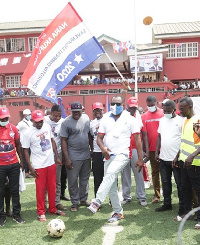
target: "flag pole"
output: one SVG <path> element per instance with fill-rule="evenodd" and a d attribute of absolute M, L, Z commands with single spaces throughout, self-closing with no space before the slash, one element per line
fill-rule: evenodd
<path fill-rule="evenodd" d="M 135 97 L 138 98 L 138 86 L 137 81 L 138 77 L 137 74 L 138 76 L 137 71 L 137 47 L 136 32 L 136 0 L 134 0 L 134 30 L 135 38 L 134 36 L 135 40 Z"/>
<path fill-rule="evenodd" d="M 122 79 L 122 80 L 126 80 L 125 79 L 114 63 L 110 57 L 105 50 L 105 53 L 108 58 L 112 64 L 113 66 L 116 70 Z M 128 90 L 131 90 L 130 86 L 128 84 Z M 128 82 L 128 81 L 127 80 L 127 82 Z"/>

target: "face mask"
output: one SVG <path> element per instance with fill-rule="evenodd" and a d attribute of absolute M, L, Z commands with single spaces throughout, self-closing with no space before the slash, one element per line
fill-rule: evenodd
<path fill-rule="evenodd" d="M 168 114 L 164 114 L 165 117 L 169 119 L 170 119 L 174 116 L 173 115 L 172 113 Z"/>
<path fill-rule="evenodd" d="M 9 122 L 9 120 L 5 122 L 1 122 L 0 120 L 0 126 L 5 127 Z"/>
<path fill-rule="evenodd" d="M 147 105 L 148 111 L 153 112 L 157 111 L 156 110 L 156 106 L 148 107 Z"/>
<path fill-rule="evenodd" d="M 31 115 L 27 115 L 26 119 L 29 121 L 31 119 Z"/>
<path fill-rule="evenodd" d="M 123 106 L 119 106 L 115 105 L 114 106 L 110 106 L 111 112 L 112 110 L 113 115 L 119 115 L 123 110 Z"/>

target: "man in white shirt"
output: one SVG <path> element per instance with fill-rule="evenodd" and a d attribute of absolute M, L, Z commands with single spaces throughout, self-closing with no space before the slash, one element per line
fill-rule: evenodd
<path fill-rule="evenodd" d="M 62 108 L 58 105 L 56 104 L 52 106 L 51 110 L 50 115 L 45 116 L 45 121 L 51 128 L 52 134 L 54 138 L 59 156 L 59 157 L 62 161 L 61 141 L 60 132 L 61 125 L 64 120 L 65 119 L 61 118 L 62 112 Z M 55 200 L 56 204 L 56 208 L 60 210 L 66 210 L 66 206 L 65 208 L 60 202 L 61 190 L 61 173 L 62 165 L 56 165 L 56 198 Z"/>
<path fill-rule="evenodd" d="M 31 113 L 30 109 L 25 109 L 23 112 L 23 118 L 24 116 L 23 120 L 20 121 L 17 126 L 16 126 L 19 132 L 20 136 L 20 142 L 22 143 L 23 136 L 26 130 L 32 126 L 31 117 Z M 29 174 L 29 170 L 27 164 L 27 163 L 24 156 L 24 152 L 22 149 L 22 156 L 25 172 L 25 176 L 26 178 L 30 178 L 33 177 Z"/>
<path fill-rule="evenodd" d="M 61 211 L 58 211 L 55 204 L 56 186 L 56 164 L 60 165 L 62 164 L 58 154 L 57 149 L 52 133 L 50 126 L 46 123 L 44 123 L 44 116 L 43 112 L 39 110 L 34 110 L 31 115 L 33 122 L 33 126 L 26 131 L 22 141 L 22 147 L 24 148 L 25 158 L 32 175 L 37 179 L 35 179 L 36 187 L 37 211 L 39 221 L 46 221 L 45 212 L 45 190 L 47 189 L 48 194 L 49 206 L 49 214 L 54 215 L 59 215 L 63 216 L 66 214 Z M 30 161 L 29 148 L 31 149 L 32 165 Z M 54 153 L 56 158 L 56 163 L 55 165 Z"/>
<path fill-rule="evenodd" d="M 172 186 L 171 177 L 173 172 L 175 180 L 177 186 L 179 201 L 179 211 L 177 217 L 181 217 L 184 213 L 183 198 L 181 182 L 181 173 L 180 162 L 176 162 L 174 166 L 173 162 L 176 156 L 179 151 L 181 143 L 181 135 L 183 123 L 184 118 L 179 116 L 175 114 L 176 106 L 174 102 L 168 99 L 163 105 L 164 117 L 161 118 L 158 129 L 158 136 L 156 145 L 155 158 L 159 162 L 159 166 L 163 187 L 164 204 L 160 207 L 155 209 L 156 212 L 160 212 L 168 210 L 172 210 L 171 200 Z"/>
<path fill-rule="evenodd" d="M 96 197 L 88 208 L 91 212 L 96 213 L 108 194 L 114 211 L 114 213 L 108 220 L 108 222 L 114 222 L 123 218 L 123 210 L 118 196 L 117 179 L 118 173 L 128 164 L 129 160 L 129 154 L 130 138 L 131 134 L 134 134 L 135 141 L 138 142 L 139 141 L 140 146 L 139 155 L 139 159 L 136 164 L 140 172 L 143 164 L 142 159 L 142 147 L 139 135 L 140 130 L 136 119 L 130 115 L 131 114 L 123 109 L 123 99 L 119 96 L 114 96 L 111 101 L 111 111 L 104 115 L 101 121 L 97 138 L 97 143 L 101 150 L 105 160 L 104 169 L 104 178 L 97 192 Z"/>

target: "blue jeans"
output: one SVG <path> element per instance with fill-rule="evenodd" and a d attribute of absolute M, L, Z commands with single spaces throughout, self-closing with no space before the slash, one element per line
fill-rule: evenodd
<path fill-rule="evenodd" d="M 10 193 L 12 198 L 13 214 L 13 215 L 17 215 L 20 214 L 21 209 L 19 193 L 19 181 L 20 167 L 19 163 L 15 163 L 15 164 L 4 165 L 0 166 L 0 217 L 6 217 L 6 213 L 4 211 L 4 201 L 5 189 L 6 177 L 8 176 L 9 181 Z"/>
<path fill-rule="evenodd" d="M 179 211 L 178 215 L 182 216 L 184 213 L 183 192 L 181 182 L 181 168 L 175 167 L 177 168 L 172 168 L 172 162 L 170 161 L 164 161 L 160 159 L 159 161 L 159 165 L 160 171 L 163 187 L 164 204 L 167 205 L 171 205 L 172 184 L 171 178 L 172 176 L 172 171 L 173 173 L 177 187 L 179 202 Z"/>

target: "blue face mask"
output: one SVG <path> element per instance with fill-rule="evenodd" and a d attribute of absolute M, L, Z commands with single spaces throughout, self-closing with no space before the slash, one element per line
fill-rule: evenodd
<path fill-rule="evenodd" d="M 119 115 L 123 110 L 123 106 L 119 105 L 121 106 L 119 106 L 115 104 L 114 106 L 110 106 L 110 108 L 112 112 L 113 115 Z"/>
<path fill-rule="evenodd" d="M 31 115 L 27 115 L 26 119 L 29 121 L 30 119 L 31 121 Z"/>

